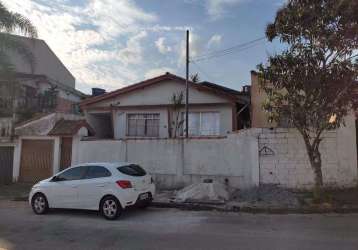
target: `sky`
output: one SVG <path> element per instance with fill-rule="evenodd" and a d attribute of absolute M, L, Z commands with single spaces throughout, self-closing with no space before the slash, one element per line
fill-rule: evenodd
<path fill-rule="evenodd" d="M 239 90 L 243 85 L 250 84 L 250 71 L 255 70 L 257 65 L 266 61 L 268 56 L 279 52 L 282 47 L 279 42 L 270 43 L 264 39 L 252 44 L 249 48 L 222 56 L 196 61 L 200 56 L 229 48 L 263 37 L 266 25 L 274 20 L 276 11 L 281 7 L 285 0 L 8 0 L 2 1 L 11 10 L 27 16 L 38 29 L 39 38 L 44 40 L 76 78 L 76 88 L 86 93 L 90 93 L 92 87 L 99 87 L 110 91 L 168 72 L 185 77 L 185 30 L 190 29 L 190 55 L 192 62 L 190 66 L 190 74 L 198 73 L 201 81 L 208 81 Z"/>

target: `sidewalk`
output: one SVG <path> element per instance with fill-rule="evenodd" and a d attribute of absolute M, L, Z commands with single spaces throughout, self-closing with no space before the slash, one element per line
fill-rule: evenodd
<path fill-rule="evenodd" d="M 328 201 L 320 204 L 313 204 L 310 192 L 291 192 L 287 190 L 270 186 L 266 186 L 253 190 L 242 191 L 235 193 L 230 201 L 220 203 L 206 202 L 176 202 L 173 198 L 175 195 L 175 191 L 158 191 L 151 206 L 161 208 L 176 208 L 184 210 L 198 210 L 205 211 L 212 210 L 226 212 L 268 213 L 273 214 L 284 214 L 293 213 L 297 214 L 316 213 L 358 213 L 358 188 L 345 189 L 339 190 L 327 190 L 325 196 Z M 14 184 L 0 186 L 0 200 L 21 201 L 27 201 L 30 190 L 33 184 L 27 183 L 12 183 Z"/>
<path fill-rule="evenodd" d="M 184 210 L 212 210 L 228 212 L 268 213 L 273 214 L 285 214 L 292 213 L 296 214 L 319 213 L 358 213 L 358 188 L 354 188 L 341 190 L 327 190 L 325 194 L 325 202 L 318 204 L 313 203 L 311 192 L 297 192 L 290 191 L 280 188 L 276 188 L 272 186 L 265 186 L 258 189 L 238 192 L 234 194 L 231 200 L 221 204 L 217 204 L 202 202 L 177 202 L 173 199 L 175 195 L 175 191 L 162 191 L 157 194 L 153 202 L 153 206 L 164 208 L 176 208 Z"/>
<path fill-rule="evenodd" d="M 27 198 L 33 184 L 29 183 L 13 183 L 9 185 L 1 185 L 0 188 L 0 200 L 14 200 L 12 201 L 21 200 L 21 201 L 26 200 L 27 202 Z"/>

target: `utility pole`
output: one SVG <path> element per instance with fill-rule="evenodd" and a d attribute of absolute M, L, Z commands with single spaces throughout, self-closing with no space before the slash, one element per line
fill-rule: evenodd
<path fill-rule="evenodd" d="M 187 30 L 186 33 L 186 87 L 185 112 L 185 137 L 188 138 L 189 136 L 188 126 L 189 104 L 189 65 L 189 30 Z"/>

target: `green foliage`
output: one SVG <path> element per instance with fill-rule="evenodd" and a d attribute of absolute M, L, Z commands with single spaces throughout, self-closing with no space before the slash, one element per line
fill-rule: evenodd
<path fill-rule="evenodd" d="M 19 37 L 13 36 L 10 34 L 21 34 L 33 38 L 37 38 L 37 33 L 36 29 L 32 24 L 29 19 L 19 14 L 9 11 L 0 1 L 0 67 L 0 73 L 5 73 L 6 76 L 12 75 L 14 73 L 14 69 L 10 62 L 6 52 L 10 50 L 15 52 L 22 56 L 24 60 L 30 64 L 32 71 L 34 71 L 35 63 L 34 57 L 29 47 L 24 43 L 23 43 Z"/>
<path fill-rule="evenodd" d="M 30 21 L 30 20 L 20 14 L 9 11 L 3 4 L 4 3 L 0 2 L 0 31 L 2 32 L 11 33 L 18 32 L 26 36 L 32 37 L 33 38 L 37 37 L 37 31 L 36 29 Z"/>
<path fill-rule="evenodd" d="M 357 51 L 358 47 L 358 1 L 344 0 L 289 0 L 287 4 L 278 11 L 274 22 L 267 26 L 266 35 L 269 41 L 278 39 L 287 45 L 287 49 L 280 54 L 269 57 L 267 64 L 258 66 L 261 86 L 267 94 L 268 98 L 264 106 L 269 111 L 271 119 L 277 122 L 287 119 L 302 135 L 305 142 L 311 165 L 315 173 L 316 186 L 322 186 L 321 159 L 319 149 L 322 134 L 325 130 L 338 127 L 344 123 L 344 117 L 353 109 L 358 107 L 357 89 L 358 69 Z"/>

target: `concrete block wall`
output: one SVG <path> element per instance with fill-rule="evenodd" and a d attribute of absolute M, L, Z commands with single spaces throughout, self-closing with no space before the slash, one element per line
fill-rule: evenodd
<path fill-rule="evenodd" d="M 314 174 L 309 162 L 304 142 L 300 134 L 294 129 L 289 129 L 278 128 L 274 129 L 261 129 L 258 139 L 259 143 L 260 183 L 271 184 L 279 184 L 291 188 L 311 188 L 314 184 Z M 346 126 L 333 131 L 325 132 L 320 147 L 322 162 L 322 168 L 324 185 L 332 187 L 349 187 L 357 185 L 357 153 L 355 137 L 354 120 L 351 116 L 346 118 Z M 264 154 L 264 146 L 268 151 L 272 150 L 272 154 L 268 153 Z"/>

